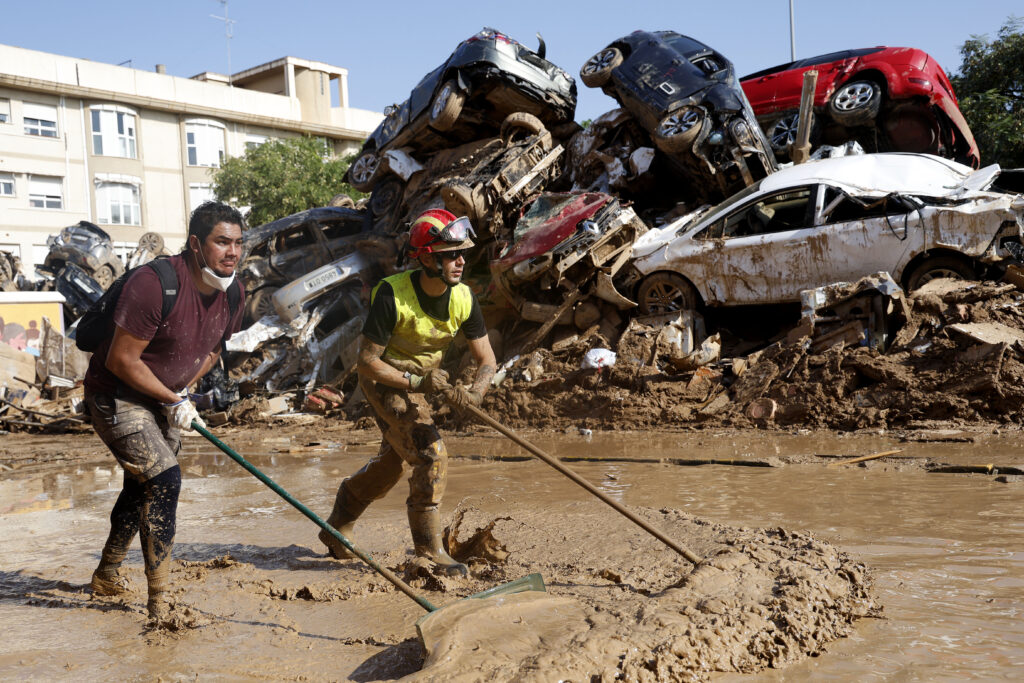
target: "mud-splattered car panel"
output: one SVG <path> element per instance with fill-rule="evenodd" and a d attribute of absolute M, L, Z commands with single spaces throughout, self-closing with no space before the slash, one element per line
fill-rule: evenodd
<path fill-rule="evenodd" d="M 775 303 L 799 300 L 799 291 L 841 281 L 853 281 L 872 272 L 887 271 L 903 285 L 919 283 L 927 263 L 944 263 L 955 274 L 959 268 L 946 258 L 964 265 L 959 274 L 965 276 L 980 264 L 997 263 L 1014 256 L 1004 242 L 1020 243 L 1024 224 L 1024 198 L 1018 194 L 988 191 L 998 176 L 998 167 L 977 171 L 938 157 L 895 153 L 827 159 L 784 169 L 693 219 L 679 221 L 648 233 L 634 244 L 633 257 L 641 300 L 645 281 L 657 272 L 680 274 L 694 288 L 704 303 L 712 306 Z"/>

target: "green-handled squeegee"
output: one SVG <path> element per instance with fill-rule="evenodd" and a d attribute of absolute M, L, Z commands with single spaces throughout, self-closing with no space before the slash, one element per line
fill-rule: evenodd
<path fill-rule="evenodd" d="M 416 626 L 422 642 L 424 622 L 434 613 L 444 608 L 435 606 L 392 572 L 379 564 L 368 554 L 356 546 L 342 534 L 327 523 L 270 478 L 206 429 L 193 420 L 191 427 L 207 439 L 290 504 L 328 533 L 337 539 L 350 551 L 375 571 L 424 608 L 429 613 L 416 622 Z M 535 573 L 470 596 L 463 599 L 483 599 L 527 591 L 545 591 L 543 579 L 539 573 Z"/>

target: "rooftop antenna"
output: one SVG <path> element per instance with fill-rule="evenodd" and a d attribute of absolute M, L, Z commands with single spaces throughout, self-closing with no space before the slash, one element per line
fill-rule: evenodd
<path fill-rule="evenodd" d="M 789 0 L 790 35 L 791 51 L 791 61 L 796 61 L 795 25 L 794 16 L 794 0 Z M 226 0 L 223 0 L 226 4 Z"/>
<path fill-rule="evenodd" d="M 233 26 L 236 22 L 228 17 L 228 0 L 218 0 L 223 7 L 224 16 L 212 15 L 208 16 L 224 22 L 225 26 L 225 33 L 227 46 L 228 82 L 229 86 L 232 86 L 232 82 L 231 53 L 231 39 L 233 36 Z"/>

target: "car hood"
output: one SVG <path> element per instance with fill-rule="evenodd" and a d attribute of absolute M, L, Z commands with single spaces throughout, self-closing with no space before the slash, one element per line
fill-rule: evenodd
<path fill-rule="evenodd" d="M 782 169 L 760 181 L 759 188 L 762 192 L 780 191 L 790 187 L 821 182 L 836 186 L 853 196 L 879 197 L 894 193 L 935 197 L 955 197 L 978 187 L 986 187 L 995 176 L 986 179 L 984 175 L 971 179 L 974 174 L 989 174 L 991 167 L 974 172 L 970 167 L 934 155 L 903 153 L 883 153 L 858 155 L 818 160 Z"/>

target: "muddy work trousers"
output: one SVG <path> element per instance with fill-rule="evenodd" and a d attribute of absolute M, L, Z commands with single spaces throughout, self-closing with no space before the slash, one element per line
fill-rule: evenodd
<path fill-rule="evenodd" d="M 448 457 L 447 452 L 431 416 L 430 408 L 424 397 L 361 379 L 360 385 L 375 413 L 376 421 L 384 436 L 377 455 L 370 459 L 359 471 L 344 482 L 344 486 L 356 501 L 364 506 L 386 495 L 401 478 L 405 463 L 412 467 L 409 483 L 408 509 L 423 510 L 437 507 L 441 502 L 446 486 Z"/>
<path fill-rule="evenodd" d="M 140 397 L 97 394 L 87 391 L 85 397 L 96 432 L 112 453 L 124 470 L 122 490 L 110 515 L 111 529 L 102 554 L 101 566 L 111 569 L 119 565 L 137 533 L 140 537 L 147 576 L 151 589 L 161 590 L 168 583 L 169 561 L 176 529 L 176 510 L 181 484 L 181 474 L 177 459 L 180 443 L 180 432 L 168 424 L 165 417 L 154 404 Z"/>

